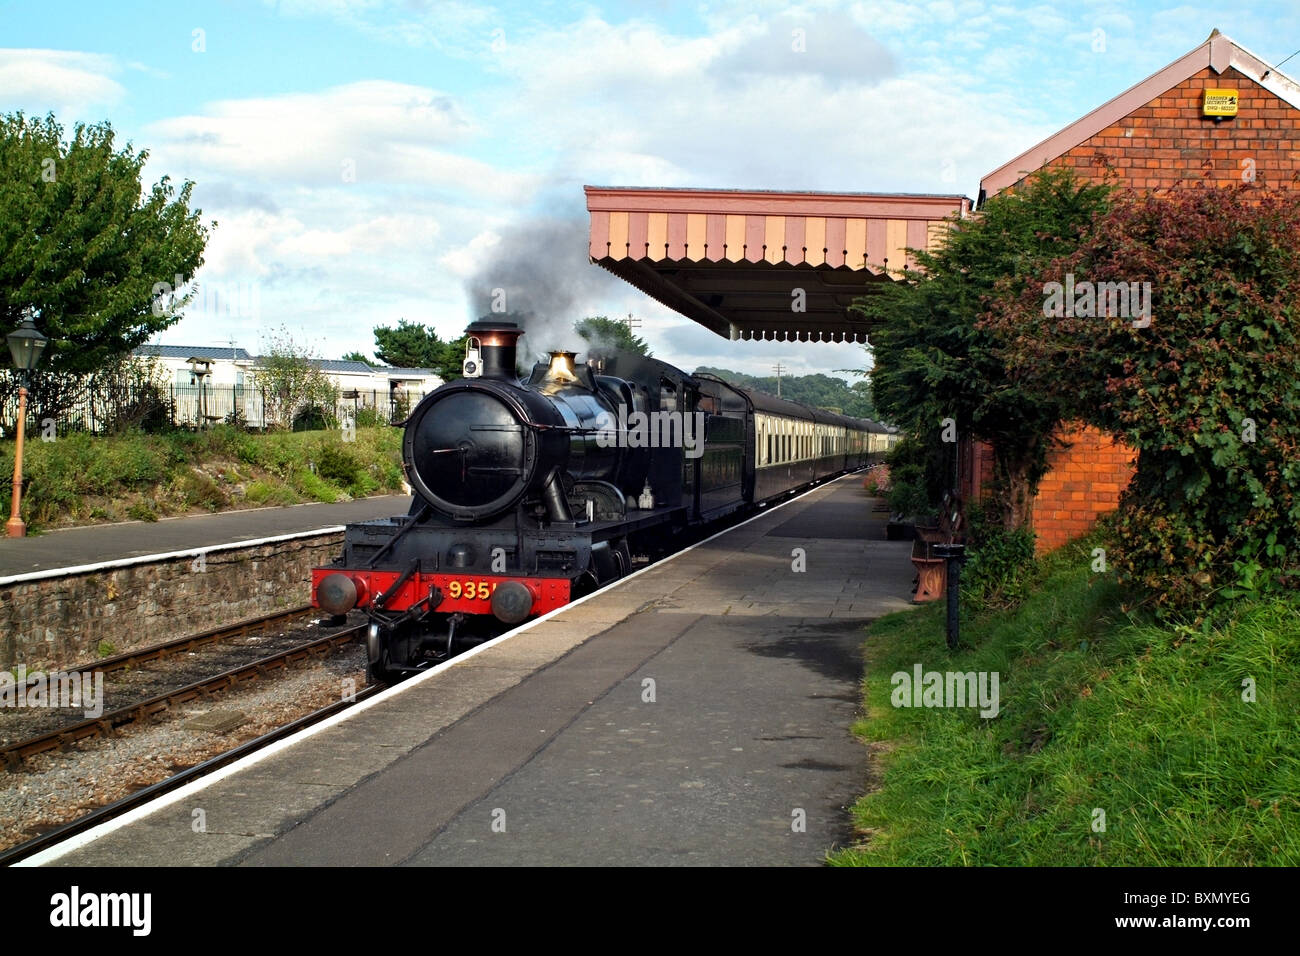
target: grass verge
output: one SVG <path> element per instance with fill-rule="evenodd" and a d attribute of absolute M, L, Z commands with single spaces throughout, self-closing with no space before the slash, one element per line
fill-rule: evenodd
<path fill-rule="evenodd" d="M 23 518 L 34 529 L 130 519 L 155 520 L 161 516 L 317 501 L 330 502 L 402 490 L 401 429 L 389 427 L 357 428 L 353 440 L 344 442 L 341 430 L 252 434 L 225 425 L 196 433 L 180 431 L 158 435 L 134 433 L 113 437 L 74 433 L 51 441 L 29 440 L 25 447 Z M 14 443 L 0 444 L 0 474 L 12 475 Z"/>
<path fill-rule="evenodd" d="M 1091 572 L 1090 542 L 1066 547 L 1045 559 L 1030 595 L 1018 608 L 981 614 L 963 620 L 963 646 L 951 656 L 944 645 L 943 602 L 881 619 L 868 629 L 864 702 L 867 715 L 854 729 L 873 751 L 878 787 L 858 800 L 852 812 L 862 843 L 831 855 L 836 865 L 1296 865 L 1300 860 L 1300 600 L 1244 603 L 1197 631 L 1156 626 L 1125 613 L 1111 576 Z M 894 672 L 911 672 L 918 662 L 926 671 L 999 672 L 1000 713 L 983 720 L 975 709 L 893 707 Z"/>

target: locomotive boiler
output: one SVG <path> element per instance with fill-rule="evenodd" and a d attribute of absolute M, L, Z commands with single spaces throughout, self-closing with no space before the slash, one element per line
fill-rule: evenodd
<path fill-rule="evenodd" d="M 404 424 L 403 467 L 414 494 L 408 515 L 348 525 L 341 556 L 332 566 L 313 570 L 312 601 L 334 616 L 361 609 L 370 619 L 367 648 L 371 676 L 382 681 L 421 669 L 500 629 L 557 608 L 632 571 L 633 557 L 666 554 L 686 529 L 753 507 L 878 456 L 870 440 L 886 430 L 876 425 L 736 388 L 718 378 L 692 375 L 646 356 L 616 351 L 578 363 L 574 352 L 554 351 L 522 380 L 515 372 L 520 327 L 508 322 L 481 321 L 470 324 L 466 377 L 442 386 L 422 399 Z"/>

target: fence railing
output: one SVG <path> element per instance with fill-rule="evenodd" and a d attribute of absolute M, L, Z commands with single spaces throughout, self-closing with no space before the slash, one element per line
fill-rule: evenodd
<path fill-rule="evenodd" d="M 27 426 L 28 432 L 48 426 L 52 418 L 56 433 L 73 431 L 104 432 L 135 426 L 146 430 L 171 427 L 196 429 L 224 423 L 255 429 L 301 426 L 309 420 L 324 419 L 327 426 L 336 426 L 351 417 L 394 423 L 402 421 L 426 393 L 419 391 L 394 390 L 345 391 L 331 409 L 318 407 L 311 413 L 304 404 L 289 410 L 272 394 L 258 386 L 224 385 L 185 386 L 172 384 L 167 386 L 132 385 L 106 397 L 91 390 L 53 416 L 48 415 L 35 403 L 29 404 Z M 0 405 L 0 422 L 13 423 L 17 415 L 17 396 L 11 392 Z"/>

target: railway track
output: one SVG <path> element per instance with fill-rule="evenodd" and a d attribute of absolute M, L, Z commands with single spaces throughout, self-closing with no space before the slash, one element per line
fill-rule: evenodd
<path fill-rule="evenodd" d="M 195 699 L 205 699 L 301 661 L 325 656 L 342 646 L 363 639 L 366 626 L 360 625 L 300 644 L 271 655 L 225 670 L 219 673 L 91 718 L 62 726 L 54 730 L 0 747 L 0 759 L 9 770 L 17 769 L 26 758 L 88 739 L 109 734 L 121 726 L 138 722 Z M 264 617 L 210 630 L 160 646 L 107 659 L 104 663 L 117 670 L 186 651 L 202 645 L 276 626 L 314 613 L 311 607 L 299 607 Z M 74 673 L 102 670 L 101 663 Z"/>
<path fill-rule="evenodd" d="M 294 623 L 319 614 L 319 610 L 309 605 L 300 605 L 291 608 L 207 630 L 171 641 L 109 657 L 77 669 L 63 672 L 72 675 L 98 672 L 105 673 L 131 669 L 140 664 L 159 660 L 233 638 L 253 634 L 267 629 Z"/>
<path fill-rule="evenodd" d="M 349 708 L 384 689 L 381 685 L 370 685 L 359 690 L 352 699 L 336 702 L 290 722 L 228 751 L 148 786 L 18 845 L 0 852 L 0 866 L 13 865 L 57 844 L 141 806 L 166 793 L 199 779 L 273 743 Z"/>

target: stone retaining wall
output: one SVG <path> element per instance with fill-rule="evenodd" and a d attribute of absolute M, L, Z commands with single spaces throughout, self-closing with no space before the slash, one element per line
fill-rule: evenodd
<path fill-rule="evenodd" d="M 246 547 L 211 551 L 128 566 L 4 584 L 0 584 L 0 670 L 12 670 L 21 663 L 32 669 L 64 668 L 89 663 L 106 654 L 121 653 L 309 601 L 310 568 L 334 561 L 341 549 L 342 533 L 334 532 Z"/>

